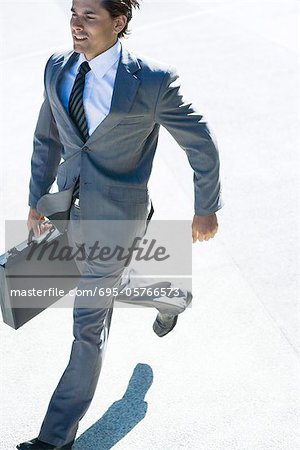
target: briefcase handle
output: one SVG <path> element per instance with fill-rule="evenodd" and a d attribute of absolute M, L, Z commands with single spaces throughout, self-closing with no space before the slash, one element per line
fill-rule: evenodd
<path fill-rule="evenodd" d="M 46 220 L 47 221 L 42 222 L 42 224 L 51 224 L 51 228 L 41 235 L 39 238 L 44 235 L 46 236 L 38 243 L 40 244 L 45 243 L 54 232 L 56 229 L 56 228 L 50 221 Z M 34 242 L 34 235 L 33 228 L 31 228 L 29 232 L 27 244 L 31 246 Z"/>

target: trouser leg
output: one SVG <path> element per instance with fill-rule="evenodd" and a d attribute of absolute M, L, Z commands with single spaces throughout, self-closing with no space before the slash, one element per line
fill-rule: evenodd
<path fill-rule="evenodd" d="M 183 288 L 180 288 L 169 281 L 165 280 L 153 280 L 149 277 L 144 277 L 135 270 L 129 266 L 124 270 L 119 291 L 121 292 L 116 296 L 115 301 L 117 302 L 139 306 L 155 308 L 161 313 L 165 314 L 174 315 L 182 313 L 189 305 L 192 299 L 192 295 L 191 291 Z M 147 219 L 147 224 L 145 230 L 145 235 L 154 213 L 154 209 L 151 201 L 151 207 Z M 139 292 L 139 296 L 135 294 Z"/>
<path fill-rule="evenodd" d="M 90 405 L 96 388 L 104 358 L 111 321 L 114 300 L 113 296 L 86 298 L 76 295 L 73 313 L 73 330 L 74 338 L 69 362 L 52 396 L 38 436 L 40 440 L 54 445 L 61 446 L 71 441 L 75 438 L 79 423 Z M 103 276 L 98 275 L 97 268 L 84 263 L 80 265 L 82 276 L 77 288 L 81 292 L 95 286 L 112 289 L 119 286 L 121 278 L 122 269 L 112 274 L 107 273 Z M 80 222 L 75 216 L 76 212 L 74 211 L 70 224 L 69 235 L 70 243 L 73 247 L 75 242 L 81 243 Z"/>
<path fill-rule="evenodd" d="M 144 277 L 133 269 L 129 267 L 123 273 L 121 285 L 119 289 L 120 293 L 116 296 L 115 301 L 118 302 L 138 306 L 156 308 L 160 313 L 165 314 L 173 315 L 182 314 L 189 305 L 192 299 L 192 295 L 191 291 L 177 286 L 170 281 L 152 280 L 150 278 Z"/>
<path fill-rule="evenodd" d="M 77 431 L 79 422 L 87 410 L 92 400 L 97 384 L 102 366 L 109 332 L 113 301 L 111 301 L 111 308 L 106 307 L 97 309 L 79 308 L 74 307 L 74 338 L 69 362 L 51 398 L 39 435 L 39 439 L 54 445 L 61 446 L 73 440 Z"/>

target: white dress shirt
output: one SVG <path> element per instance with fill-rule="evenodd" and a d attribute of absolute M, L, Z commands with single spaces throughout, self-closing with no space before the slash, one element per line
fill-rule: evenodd
<path fill-rule="evenodd" d="M 120 58 L 121 50 L 121 42 L 118 40 L 115 45 L 103 53 L 94 58 L 88 62 L 91 69 L 86 75 L 85 80 L 85 85 L 83 99 L 85 112 L 90 136 L 110 112 L 110 110 L 117 69 Z M 60 89 L 60 97 L 67 112 L 68 110 L 68 104 L 73 85 L 81 64 L 86 60 L 85 56 L 81 53 L 77 61 L 65 72 Z"/>

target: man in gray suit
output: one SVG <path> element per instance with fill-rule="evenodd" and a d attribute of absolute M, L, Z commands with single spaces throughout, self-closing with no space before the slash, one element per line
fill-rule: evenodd
<path fill-rule="evenodd" d="M 208 240 L 214 237 L 218 227 L 216 213 L 221 207 L 218 151 L 207 124 L 191 103 L 187 103 L 182 95 L 178 76 L 174 68 L 134 55 L 121 44 L 120 38 L 126 35 L 133 8 L 140 6 L 137 0 L 74 0 L 72 6 L 71 30 L 75 50 L 64 54 L 54 54 L 48 61 L 45 71 L 45 98 L 40 113 L 35 133 L 30 186 L 28 227 L 37 235 L 43 232 L 43 215 L 36 209 L 39 198 L 48 193 L 56 177 L 59 190 L 64 191 L 73 188 L 75 201 L 72 206 L 68 234 L 70 242 L 75 245 L 96 241 L 100 232 L 103 242 L 112 242 L 128 249 L 135 236 L 144 236 L 151 207 L 147 186 L 157 145 L 159 130 L 161 125 L 167 129 L 185 152 L 194 171 L 195 213 L 192 223 L 192 242 Z M 88 408 L 93 397 L 101 369 L 115 295 L 108 295 L 104 298 L 95 297 L 86 304 L 82 298 L 76 297 L 74 307 L 74 339 L 69 363 L 52 397 L 38 437 L 32 440 L 18 445 L 18 449 L 72 449 L 79 423 Z M 94 261 L 83 261 L 80 268 L 82 276 L 77 288 L 85 289 L 96 283 L 103 288 L 120 288 L 125 262 L 113 259 L 108 262 Z M 160 336 L 166 335 L 176 324 L 178 314 L 183 311 L 192 298 L 188 295 L 182 296 L 185 304 L 161 300 L 153 304 L 159 311 L 153 330 Z M 101 221 L 99 227 L 87 228 L 90 221 Z M 115 228 L 105 224 L 114 221 Z"/>

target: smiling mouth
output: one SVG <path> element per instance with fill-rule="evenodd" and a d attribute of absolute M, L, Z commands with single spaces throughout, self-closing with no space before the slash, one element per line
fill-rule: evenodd
<path fill-rule="evenodd" d="M 73 35 L 73 36 L 76 42 L 77 41 L 82 41 L 87 40 L 87 37 L 82 37 Z"/>

